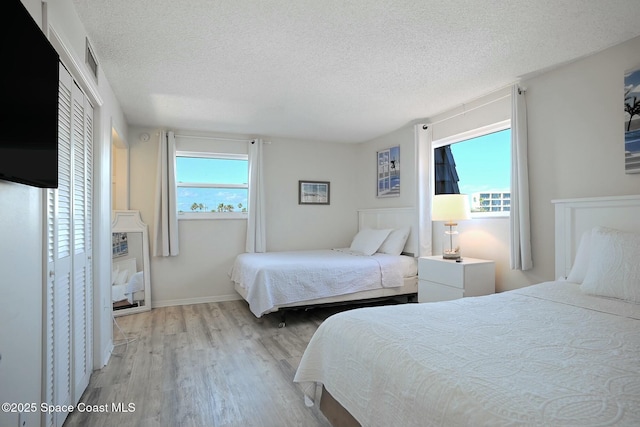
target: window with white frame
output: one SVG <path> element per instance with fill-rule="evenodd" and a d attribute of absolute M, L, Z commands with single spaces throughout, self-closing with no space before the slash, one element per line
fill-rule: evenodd
<path fill-rule="evenodd" d="M 505 121 L 439 140 L 433 142 L 434 194 L 468 194 L 473 217 L 498 216 L 508 216 L 510 211 L 511 149 L 511 136 L 510 121 Z"/>
<path fill-rule="evenodd" d="M 179 219 L 247 218 L 248 205 L 248 156 L 244 154 L 214 153 L 184 151 L 176 151 L 177 210 Z"/>

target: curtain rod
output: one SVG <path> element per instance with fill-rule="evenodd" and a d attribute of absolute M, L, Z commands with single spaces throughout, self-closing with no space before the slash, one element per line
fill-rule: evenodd
<path fill-rule="evenodd" d="M 195 139 L 212 140 L 224 141 L 245 142 L 250 142 L 254 140 L 252 139 L 248 139 L 226 138 L 220 137 L 200 136 L 176 134 L 173 136 L 178 137 Z"/>
<path fill-rule="evenodd" d="M 425 123 L 427 126 L 434 125 L 445 122 L 459 116 L 462 116 L 470 112 L 487 106 L 491 104 L 502 100 L 511 96 L 511 94 L 508 94 L 481 104 L 468 109 L 465 107 L 469 104 L 462 104 L 450 110 L 452 113 L 449 115 L 439 120 Z M 457 112 L 452 112 L 452 110 L 459 109 L 457 108 L 461 108 L 464 110 Z"/>
<path fill-rule="evenodd" d="M 467 102 L 461 104 L 448 110 L 435 115 L 433 116 L 436 117 L 450 113 L 450 115 L 446 116 L 439 120 L 430 122 L 424 121 L 426 126 L 435 125 L 465 114 L 468 112 L 481 108 L 511 96 L 510 93 L 495 99 L 485 102 L 481 105 L 477 105 L 469 109 L 465 107 L 484 98 L 500 92 L 506 89 L 514 86 L 518 86 L 518 93 L 521 94 L 526 92 L 527 88 L 520 86 L 521 81 L 515 81 L 515 82 L 505 85 L 492 91 L 479 96 Z M 463 111 L 455 112 L 455 109 L 463 108 Z"/>
<path fill-rule="evenodd" d="M 174 134 L 175 138 L 176 137 L 207 140 L 225 141 L 234 142 L 249 142 L 253 143 L 256 139 L 248 139 L 226 138 L 220 137 L 202 136 L 186 135 L 178 134 Z M 263 141 L 264 144 L 271 144 L 271 141 Z"/>

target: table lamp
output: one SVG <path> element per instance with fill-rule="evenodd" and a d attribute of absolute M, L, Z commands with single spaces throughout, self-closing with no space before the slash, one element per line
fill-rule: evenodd
<path fill-rule="evenodd" d="M 432 221 L 445 221 L 445 234 L 443 242 L 443 259 L 449 259 L 456 260 L 460 259 L 460 248 L 458 242 L 458 232 L 456 229 L 457 224 L 456 221 L 461 220 L 471 219 L 468 196 L 464 194 L 440 194 L 434 196 L 432 202 Z"/>

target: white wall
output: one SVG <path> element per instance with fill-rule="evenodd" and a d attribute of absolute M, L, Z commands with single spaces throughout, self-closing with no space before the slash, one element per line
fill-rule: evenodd
<path fill-rule="evenodd" d="M 554 215 L 550 200 L 579 197 L 640 194 L 640 174 L 624 174 L 624 141 L 623 88 L 625 71 L 640 66 L 640 37 L 525 81 L 528 113 L 532 237 L 534 268 L 526 277 L 553 279 L 554 275 L 554 253 L 553 249 Z"/>
<path fill-rule="evenodd" d="M 417 202 L 417 172 L 416 168 L 415 137 L 413 125 L 407 125 L 395 131 L 358 145 L 358 157 L 356 165 L 358 186 L 356 199 L 358 208 L 414 207 Z M 389 148 L 394 146 L 400 146 L 400 176 L 401 188 L 399 197 L 391 197 L 377 198 L 377 151 Z"/>
<path fill-rule="evenodd" d="M 42 270 L 43 238 L 42 214 L 43 208 L 43 190 L 24 185 L 0 181 L 0 253 L 0 341 L 0 402 L 40 402 L 42 335 L 42 289 L 43 277 Z M 0 425 L 7 426 L 18 425 L 18 414 L 0 412 Z"/>
<path fill-rule="evenodd" d="M 624 71 L 640 65 L 640 37 L 630 41 L 583 59 L 522 81 L 521 85 L 527 88 L 529 176 L 530 180 L 531 230 L 534 269 L 524 272 L 509 269 L 509 219 L 489 219 L 465 221 L 458 226 L 463 255 L 496 260 L 496 287 L 499 292 L 555 278 L 554 265 L 554 213 L 551 199 L 613 195 L 640 194 L 640 174 L 628 175 L 624 173 L 623 94 Z M 435 253 L 441 253 L 442 224 L 435 223 L 433 232 Z"/>
<path fill-rule="evenodd" d="M 326 248 L 348 246 L 357 229 L 356 201 L 354 196 L 357 192 L 356 182 L 357 146 L 350 144 L 322 144 L 311 141 L 298 141 L 265 137 L 271 143 L 264 146 L 266 201 L 267 251 Z M 234 290 L 228 274 L 236 255 L 244 252 L 246 235 L 246 220 L 238 219 L 221 220 L 179 220 L 180 254 L 176 257 L 151 257 L 151 281 L 152 305 L 157 306 L 237 299 L 239 295 Z M 131 208 L 140 211 L 143 219 L 149 226 L 151 240 L 154 233 L 154 211 L 156 168 L 158 145 L 158 129 L 131 127 L 130 132 L 130 186 Z M 298 180 L 330 181 L 330 205 L 298 206 Z M 221 134 L 217 135 L 175 130 L 179 134 L 207 136 L 229 136 Z M 149 142 L 142 142 L 137 136 L 146 132 L 153 136 Z M 245 135 L 233 135 L 234 138 L 250 138 Z"/>
<path fill-rule="evenodd" d="M 41 402 L 42 390 L 42 334 L 43 254 L 44 230 L 43 203 L 44 191 L 32 187 L 0 181 L 0 278 L 0 356 L 0 402 Z M 94 142 L 95 171 L 94 204 L 95 208 L 94 253 L 94 290 L 98 299 L 103 296 L 109 300 L 110 279 L 110 143 L 112 126 L 118 128 L 120 135 L 126 138 L 127 126 L 125 118 L 105 76 L 100 74 L 95 93 L 104 101 L 101 106 L 95 105 Z M 85 32 L 76 14 L 71 0 L 60 0 L 47 3 L 49 24 L 61 38 L 68 51 L 60 57 L 66 61 L 71 57 L 80 68 L 84 68 L 84 54 Z M 101 367 L 105 354 L 101 354 L 102 350 L 108 349 L 111 342 L 111 323 L 110 310 L 104 310 L 104 301 L 97 301 L 94 307 L 98 320 L 96 324 L 100 330 L 94 337 L 95 366 Z M 22 0 L 36 22 L 42 23 L 41 0 Z M 0 425 L 18 425 L 17 414 L 0 412 Z M 27 425 L 39 425 L 39 413 L 27 416 Z"/>
<path fill-rule="evenodd" d="M 640 175 L 624 175 L 623 160 L 622 88 L 624 71 L 640 63 L 640 38 L 587 58 L 523 81 L 522 85 L 526 86 L 529 117 L 529 168 L 531 184 L 531 210 L 534 268 L 526 273 L 509 268 L 509 218 L 478 219 L 459 223 L 460 241 L 465 256 L 496 260 L 496 290 L 503 291 L 554 278 L 553 225 L 552 199 L 589 196 L 635 194 L 640 192 Z M 359 208 L 416 206 L 418 196 L 414 126 L 409 124 L 394 132 L 360 144 L 320 144 L 310 141 L 274 140 L 265 149 L 267 192 L 271 197 L 267 205 L 267 250 L 308 249 L 348 245 L 357 225 L 354 211 Z M 236 297 L 226 274 L 236 254 L 244 251 L 244 222 L 236 220 L 230 221 L 180 221 L 181 255 L 176 259 L 152 258 L 153 301 L 159 305 Z M 155 182 L 156 144 L 143 147 L 137 139 L 132 146 L 132 163 L 137 162 L 138 175 L 132 170 L 132 209 L 140 209 L 145 220 L 151 225 L 153 214 L 153 186 Z M 393 198 L 376 198 L 376 151 L 396 145 L 401 147 L 401 195 Z M 424 121 L 441 123 L 435 134 L 436 139 L 453 133 L 449 123 L 441 122 L 444 116 L 461 113 L 462 131 L 485 124 L 474 108 L 503 95 L 502 92 L 468 102 L 465 106 Z M 299 179 L 331 181 L 331 206 L 297 206 L 297 183 Z M 433 231 L 433 251 L 440 254 L 441 246 L 442 224 L 435 223 Z M 209 242 L 207 235 L 217 236 L 227 244 L 224 249 Z M 503 111 L 504 99 L 490 104 L 490 111 Z M 136 135 L 145 131 L 155 135 L 156 130 L 132 129 L 129 134 Z M 497 120 L 505 119 L 498 112 Z"/>

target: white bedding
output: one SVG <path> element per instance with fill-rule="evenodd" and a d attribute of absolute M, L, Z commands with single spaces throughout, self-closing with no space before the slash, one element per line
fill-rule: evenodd
<path fill-rule="evenodd" d="M 276 306 L 374 289 L 399 287 L 403 285 L 403 278 L 417 275 L 416 261 L 413 257 L 382 254 L 377 253 L 372 256 L 355 255 L 346 250 L 315 250 L 311 251 L 257 253 L 242 254 L 237 257 L 231 271 L 231 280 L 243 288 L 247 290 L 247 299 L 251 311 L 258 317 L 270 311 Z"/>
<path fill-rule="evenodd" d="M 323 323 L 312 338 L 298 368 L 294 381 L 303 383 L 307 395 L 313 397 L 316 382 L 320 383 L 364 426 L 491 426 L 524 425 L 567 426 L 640 425 L 640 305 L 586 295 L 575 284 L 567 282 L 548 282 L 526 288 L 489 296 L 426 304 L 412 304 L 358 309 L 334 315 Z"/>

